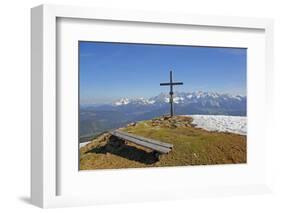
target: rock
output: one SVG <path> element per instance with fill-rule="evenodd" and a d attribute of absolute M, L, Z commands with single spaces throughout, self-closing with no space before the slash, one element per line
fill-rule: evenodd
<path fill-rule="evenodd" d="M 188 117 L 182 116 L 175 116 L 171 117 L 168 115 L 163 115 L 163 116 L 152 119 L 150 125 L 155 128 L 155 127 L 162 128 L 179 128 L 190 127 L 190 120 Z"/>
<path fill-rule="evenodd" d="M 171 124 L 170 128 L 176 128 L 178 127 L 174 124 Z"/>
<path fill-rule="evenodd" d="M 183 126 L 179 123 L 172 124 L 176 127 L 181 127 Z"/>
<path fill-rule="evenodd" d="M 195 153 L 193 153 L 194 157 L 197 158 L 198 158 L 198 155 Z"/>
<path fill-rule="evenodd" d="M 131 122 L 133 123 L 130 123 L 126 126 L 128 127 L 132 126 L 136 126 L 137 123 L 135 122 Z"/>

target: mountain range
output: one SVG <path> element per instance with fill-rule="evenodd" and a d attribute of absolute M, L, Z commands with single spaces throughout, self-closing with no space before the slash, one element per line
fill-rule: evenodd
<path fill-rule="evenodd" d="M 218 107 L 222 106 L 227 102 L 237 102 L 243 103 L 241 102 L 246 101 L 246 97 L 238 95 L 222 94 L 214 92 L 204 92 L 198 91 L 200 92 L 175 92 L 174 97 L 173 99 L 175 104 L 183 105 L 194 104 L 194 103 L 199 104 L 203 106 L 205 106 L 209 104 L 211 106 Z M 112 103 L 112 104 L 116 106 L 129 105 L 129 104 L 136 105 L 160 105 L 164 104 L 169 103 L 169 94 L 165 93 L 160 93 L 159 95 L 154 97 L 148 98 L 122 98 Z"/>
<path fill-rule="evenodd" d="M 169 93 L 160 93 L 159 95 L 149 98 L 121 98 L 109 104 L 95 105 L 80 105 L 80 138 L 83 138 L 96 135 L 107 130 L 120 127 L 130 122 L 149 119 L 165 114 L 169 113 Z M 246 116 L 246 110 L 247 96 L 225 94 L 214 92 L 206 92 L 198 91 L 196 92 L 174 92 L 174 106 L 175 114 L 181 115 L 192 114 L 219 115 Z"/>

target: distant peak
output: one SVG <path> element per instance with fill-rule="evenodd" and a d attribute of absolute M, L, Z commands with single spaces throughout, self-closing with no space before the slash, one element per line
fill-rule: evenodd
<path fill-rule="evenodd" d="M 219 102 L 223 100 L 224 101 L 230 100 L 237 101 L 241 101 L 246 98 L 246 96 L 236 95 L 226 93 L 210 92 L 211 91 L 206 92 L 202 91 L 186 92 L 182 92 L 176 91 L 173 96 L 174 100 L 173 98 L 175 104 L 182 104 L 201 101 L 205 104 L 205 103 L 209 102 L 214 105 L 219 105 Z M 113 103 L 113 105 L 119 106 L 131 104 L 147 105 L 156 104 L 161 104 L 168 103 L 169 101 L 169 93 L 163 93 L 163 92 L 158 95 L 150 98 L 139 97 L 137 98 L 121 98 L 117 100 Z"/>
<path fill-rule="evenodd" d="M 130 103 L 129 98 L 122 98 L 120 99 L 113 104 L 117 106 L 123 105 L 126 105 Z"/>

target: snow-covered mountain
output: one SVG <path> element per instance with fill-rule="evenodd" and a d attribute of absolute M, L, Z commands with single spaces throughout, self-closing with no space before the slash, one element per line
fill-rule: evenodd
<path fill-rule="evenodd" d="M 206 106 L 219 107 L 226 105 L 237 104 L 242 103 L 242 104 L 246 102 L 246 98 L 245 96 L 226 94 L 222 94 L 214 92 L 205 92 L 199 91 L 197 92 L 175 92 L 174 97 L 174 103 L 180 105 L 184 105 L 197 104 L 202 106 Z M 157 96 L 149 98 L 136 98 L 132 99 L 128 98 L 122 98 L 114 102 L 113 105 L 117 106 L 132 105 L 161 105 L 169 103 L 169 94 L 167 93 L 162 93 Z"/>
<path fill-rule="evenodd" d="M 124 105 L 132 104 L 139 105 L 137 104 L 142 105 L 153 104 L 156 102 L 153 100 L 142 98 L 136 98 L 132 99 L 126 98 L 122 98 L 118 100 L 113 103 L 113 105 L 119 106 Z"/>
<path fill-rule="evenodd" d="M 117 128 L 123 126 L 128 123 L 142 120 L 146 120 L 170 113 L 169 98 L 169 93 L 162 93 L 154 97 L 148 98 L 122 98 L 111 104 L 80 106 L 80 131 L 81 135 L 93 135 L 98 134 L 109 129 Z M 247 97 L 238 95 L 223 94 L 212 92 L 175 92 L 174 97 L 174 110 L 176 115 L 217 115 L 246 116 L 246 109 Z"/>

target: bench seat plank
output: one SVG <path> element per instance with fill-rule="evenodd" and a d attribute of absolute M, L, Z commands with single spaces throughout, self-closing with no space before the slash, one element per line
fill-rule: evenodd
<path fill-rule="evenodd" d="M 150 143 L 151 143 L 161 146 L 169 148 L 172 148 L 173 146 L 173 144 L 166 143 L 156 140 L 148 138 L 147 138 L 140 136 L 132 134 L 118 130 L 115 130 L 115 132 L 118 132 L 124 135 L 128 135 L 127 136 L 142 140 L 143 141 Z"/>
<path fill-rule="evenodd" d="M 123 132 L 115 130 L 116 131 L 111 131 L 110 134 L 124 140 L 126 140 L 128 141 L 144 147 L 154 150 L 161 153 L 166 154 L 171 151 L 171 148 L 162 146 L 163 145 L 156 144 L 142 140 L 137 138 L 139 136 L 135 136 L 133 137 L 127 134 L 123 134 Z"/>

